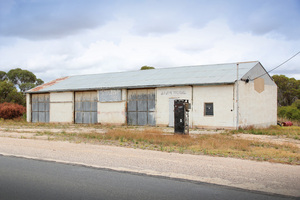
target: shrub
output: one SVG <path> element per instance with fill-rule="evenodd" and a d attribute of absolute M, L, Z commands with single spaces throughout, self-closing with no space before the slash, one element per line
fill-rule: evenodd
<path fill-rule="evenodd" d="M 7 102 L 0 104 L 0 118 L 9 119 L 13 119 L 19 117 L 20 117 L 26 112 L 26 108 L 24 106 L 12 103 L 8 103 Z"/>
<path fill-rule="evenodd" d="M 286 117 L 287 109 L 287 107 L 285 106 L 281 106 L 283 107 L 278 107 L 278 116 L 284 118 Z"/>
<path fill-rule="evenodd" d="M 284 118 L 288 118 L 286 119 L 300 121 L 300 109 L 298 107 L 299 102 L 296 102 L 296 103 L 290 106 L 283 106 L 278 108 L 278 116 Z"/>
<path fill-rule="evenodd" d="M 291 105 L 293 106 L 300 110 L 300 99 L 298 99 Z"/>

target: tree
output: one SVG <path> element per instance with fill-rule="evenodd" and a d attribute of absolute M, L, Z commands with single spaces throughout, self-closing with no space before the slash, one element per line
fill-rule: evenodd
<path fill-rule="evenodd" d="M 17 92 L 16 88 L 15 88 L 13 83 L 7 81 L 3 81 L 1 82 L 0 83 L 0 103 L 6 102 L 6 100 L 8 97 L 10 93 L 15 91 Z"/>
<path fill-rule="evenodd" d="M 21 68 L 11 69 L 8 73 L 3 72 L 5 71 L 0 71 L 0 103 L 8 102 L 12 103 L 16 103 L 25 106 L 26 102 L 24 93 L 25 91 L 42 84 L 44 83 L 42 79 L 37 79 L 35 75 L 31 72 L 27 70 L 22 70 Z"/>
<path fill-rule="evenodd" d="M 36 86 L 38 86 L 44 84 L 44 81 L 41 79 L 37 79 L 36 82 Z"/>
<path fill-rule="evenodd" d="M 2 71 L 0 71 L 0 82 L 6 80 L 7 79 L 7 75 L 6 72 Z"/>
<path fill-rule="evenodd" d="M 36 79 L 36 77 L 33 73 L 28 71 L 29 70 L 23 70 L 20 68 L 15 68 L 17 69 L 13 69 L 8 72 L 7 75 L 10 81 L 14 83 L 15 85 L 19 85 L 23 83 L 35 83 Z"/>
<path fill-rule="evenodd" d="M 17 68 L 9 71 L 7 74 L 8 79 L 20 89 L 20 91 L 24 93 L 25 91 L 42 84 L 44 83 L 41 79 L 37 79 L 35 75 L 31 72 L 27 70 L 22 70 L 21 68 Z"/>
<path fill-rule="evenodd" d="M 23 83 L 19 85 L 19 88 L 21 92 L 24 92 L 37 86 L 35 85 L 37 84 L 31 83 Z"/>
<path fill-rule="evenodd" d="M 5 81 L 0 82 L 0 103 L 9 102 L 20 104 L 25 106 L 25 98 L 23 94 L 23 93 L 17 91 L 17 90 L 13 83 L 9 81 L 5 80 Z"/>
<path fill-rule="evenodd" d="M 283 75 L 273 75 L 272 77 L 277 85 L 278 87 L 278 105 L 281 106 L 288 106 L 290 105 L 298 99 L 300 99 L 300 80 L 296 80 L 295 78 L 289 78 Z"/>
<path fill-rule="evenodd" d="M 144 70 L 155 69 L 155 68 L 151 66 L 145 66 L 147 65 L 143 66 L 142 66 L 140 70 Z"/>

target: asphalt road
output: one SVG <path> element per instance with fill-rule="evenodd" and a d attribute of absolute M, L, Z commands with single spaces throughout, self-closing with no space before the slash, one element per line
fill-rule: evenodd
<path fill-rule="evenodd" d="M 227 187 L 204 183 L 174 179 L 121 172 L 104 169 L 98 169 L 76 165 L 72 165 L 13 157 L 0 156 L 0 199 L 8 200 L 17 199 L 104 199 L 112 200 L 117 199 L 136 199 L 140 200 L 149 199 L 170 199 L 174 200 L 193 199 L 264 199 L 292 199 L 292 197 L 281 196 L 258 192 Z"/>

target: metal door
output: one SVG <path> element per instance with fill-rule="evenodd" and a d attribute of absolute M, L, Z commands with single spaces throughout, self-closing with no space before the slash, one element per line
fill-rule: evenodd
<path fill-rule="evenodd" d="M 32 94 L 32 113 L 31 111 L 32 117 L 32 122 L 43 122 L 48 123 L 49 121 L 49 117 L 50 99 L 50 95 L 48 94 Z"/>
<path fill-rule="evenodd" d="M 185 113 L 184 100 L 175 100 L 174 103 L 174 122 L 175 120 L 174 128 L 174 132 L 177 133 L 184 133 L 185 129 Z"/>
<path fill-rule="evenodd" d="M 95 91 L 91 91 L 93 92 L 75 92 L 75 123 L 88 123 L 86 124 L 93 123 L 97 123 L 97 92 Z"/>
<path fill-rule="evenodd" d="M 128 90 L 127 115 L 127 121 L 128 125 L 154 125 L 156 124 L 155 117 L 155 89 L 140 89 L 138 90 Z"/>

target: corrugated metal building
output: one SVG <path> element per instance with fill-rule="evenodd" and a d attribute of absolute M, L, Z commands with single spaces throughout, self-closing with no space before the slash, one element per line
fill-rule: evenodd
<path fill-rule="evenodd" d="M 259 61 L 251 62 L 192 66 L 123 72 L 73 76 L 60 78 L 27 91 L 27 121 L 32 122 L 88 123 L 143 125 L 174 126 L 174 114 L 173 107 L 175 99 L 187 99 L 191 103 L 190 120 L 190 126 L 205 128 L 233 128 L 249 126 L 265 127 L 271 125 L 275 125 L 277 121 L 277 86 Z"/>

